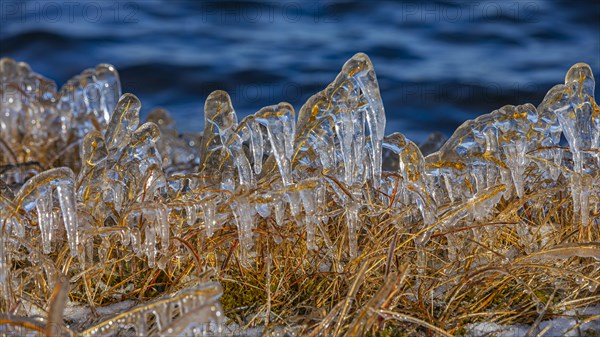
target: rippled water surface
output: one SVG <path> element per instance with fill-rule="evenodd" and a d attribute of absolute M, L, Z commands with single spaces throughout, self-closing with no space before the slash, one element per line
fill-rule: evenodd
<path fill-rule="evenodd" d="M 179 129 L 183 131 L 201 131 L 203 123 L 202 106 L 207 95 L 216 88 L 229 91 L 240 115 L 251 113 L 263 106 L 287 100 L 298 110 L 305 100 L 332 81 L 345 61 L 358 51 L 367 52 L 375 65 L 388 119 L 387 132 L 400 131 L 416 141 L 424 139 L 429 132 L 439 130 L 449 134 L 463 121 L 504 105 L 528 102 L 539 103 L 550 86 L 563 81 L 564 74 L 573 63 L 582 62 L 590 63 L 598 79 L 600 67 L 600 1 L 439 1 L 426 3 L 301 1 L 297 2 L 236 2 L 232 3 L 184 1 L 103 1 L 91 2 L 11 1 L 2 0 L 0 8 L 0 55 L 28 62 L 36 71 L 62 83 L 85 68 L 104 62 L 113 64 L 119 69 L 125 90 L 140 96 L 146 115 L 152 107 L 163 106 L 174 114 Z"/>

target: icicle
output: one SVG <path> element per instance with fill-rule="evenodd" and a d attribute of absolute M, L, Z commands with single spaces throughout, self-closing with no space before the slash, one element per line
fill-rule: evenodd
<path fill-rule="evenodd" d="M 245 251 L 250 251 L 254 245 L 253 240 L 253 213 L 251 208 L 249 204 L 246 199 L 242 197 L 237 197 L 232 206 L 232 211 L 235 216 L 236 222 L 238 229 L 240 243 Z"/>
<path fill-rule="evenodd" d="M 349 256 L 351 260 L 355 259 L 358 254 L 358 243 L 357 232 L 359 225 L 359 215 L 358 217 L 359 208 L 357 204 L 353 204 L 346 208 L 346 217 L 348 229 L 349 252 Z"/>
<path fill-rule="evenodd" d="M 131 156 L 124 162 L 132 162 L 135 167 L 133 171 L 142 174 L 148 171 L 149 168 L 154 165 L 160 168 L 162 167 L 162 160 L 156 147 L 156 143 L 160 137 L 160 131 L 157 125 L 151 122 L 147 122 L 137 128 L 131 136 L 131 141 L 127 149 L 128 153 Z M 132 160 L 138 160 L 136 162 Z"/>
<path fill-rule="evenodd" d="M 340 117 L 335 125 L 336 134 L 340 141 L 342 157 L 344 164 L 344 179 L 347 185 L 353 185 L 356 180 L 354 172 L 355 165 L 357 161 L 354 155 L 357 152 L 362 150 L 360 149 L 355 149 L 353 144 L 355 132 L 352 117 L 350 112 L 345 111 L 340 113 Z"/>
<path fill-rule="evenodd" d="M 29 212 L 36 204 L 39 197 L 51 198 L 47 196 L 54 190 L 56 190 L 70 247 L 72 256 L 76 256 L 77 252 L 78 238 L 79 233 L 78 229 L 76 208 L 74 190 L 74 175 L 71 169 L 62 167 L 48 170 L 37 175 L 28 180 L 15 197 L 15 203 L 19 208 L 21 207 Z M 51 211 L 52 203 L 51 199 L 43 199 L 41 208 L 42 218 L 48 226 L 42 225 L 41 230 L 45 231 L 46 239 L 51 239 L 52 224 L 51 219 Z M 50 247 L 45 245 L 43 251 L 47 251 Z"/>
<path fill-rule="evenodd" d="M 121 87 L 118 73 L 113 66 L 106 64 L 100 64 L 94 69 L 86 69 L 80 74 L 72 78 L 61 88 L 57 100 L 58 100 L 57 107 L 62 114 L 60 119 L 62 132 L 61 137 L 66 138 L 69 132 L 73 132 L 76 136 L 81 137 L 90 131 L 95 129 L 98 124 L 103 130 L 107 125 L 112 113 L 121 94 Z"/>
<path fill-rule="evenodd" d="M 347 62 L 338 76 L 326 89 L 310 98 L 302 107 L 299 114 L 297 129 L 296 143 L 301 146 L 307 140 L 313 143 L 322 160 L 330 161 L 323 154 L 329 152 L 326 145 L 326 139 L 321 138 L 322 134 L 315 133 L 315 129 L 329 129 L 329 119 L 333 119 L 333 125 L 340 146 L 334 150 L 342 157 L 344 175 L 343 179 L 348 186 L 361 182 L 362 162 L 357 162 L 357 154 L 360 158 L 365 151 L 369 153 L 371 172 L 369 176 L 375 188 L 380 187 L 382 155 L 381 149 L 385 126 L 385 116 L 377 82 L 371 62 L 366 55 L 359 53 Z M 363 139 L 365 120 L 368 132 L 368 137 Z"/>
<path fill-rule="evenodd" d="M 156 233 L 154 229 L 150 226 L 146 226 L 144 231 L 145 233 L 144 249 L 144 253 L 147 258 L 149 268 L 154 268 L 155 264 L 157 251 L 156 250 Z"/>
<path fill-rule="evenodd" d="M 8 260 L 8 253 L 6 247 L 5 237 L 8 238 L 8 236 L 1 232 L 1 227 L 0 230 L 0 299 L 4 299 L 5 301 L 9 300 L 11 292 L 10 291 L 10 286 L 9 271 L 11 270 L 9 261 Z"/>
<path fill-rule="evenodd" d="M 565 77 L 565 85 L 552 88 L 542 104 L 544 108 L 553 111 L 557 116 L 563 132 L 569 144 L 574 163 L 573 172 L 570 178 L 574 210 L 576 215 L 584 226 L 589 225 L 589 186 L 582 183 L 582 175 L 587 174 L 587 171 L 597 171 L 587 160 L 593 156 L 584 151 L 593 147 L 593 132 L 592 119 L 596 106 L 594 99 L 594 90 L 595 84 L 592 72 L 588 65 L 579 62 L 570 69 Z M 555 99 L 548 100 L 550 95 Z"/>
<path fill-rule="evenodd" d="M 255 196 L 255 197 L 252 202 L 255 206 L 254 207 L 257 213 L 263 218 L 268 218 L 271 214 L 271 207 L 274 200 L 274 199 L 271 193 L 266 193 L 264 194 Z"/>
<path fill-rule="evenodd" d="M 315 241 L 315 235 L 317 219 L 316 217 L 317 205 L 316 201 L 317 187 L 319 183 L 318 179 L 314 178 L 303 181 L 299 187 L 299 192 L 305 212 L 305 216 L 304 220 L 306 231 L 307 248 L 310 250 L 316 250 L 317 248 Z"/>
<path fill-rule="evenodd" d="M 549 147 L 551 148 L 536 153 L 539 157 L 548 162 L 548 169 L 550 178 L 556 182 L 560 174 L 560 168 L 562 164 L 563 153 L 561 149 L 551 147 L 555 147 L 559 146 L 562 129 L 557 116 L 553 110 L 554 103 L 561 98 L 565 85 L 559 84 L 550 89 L 541 103 L 537 108 L 538 114 L 538 120 L 533 129 L 539 130 L 541 139 L 539 145 L 543 147 Z"/>
<path fill-rule="evenodd" d="M 523 179 L 524 171 L 526 163 L 525 158 L 525 144 L 521 142 L 516 144 L 506 144 L 502 147 L 506 155 L 512 178 L 517 194 L 519 198 L 523 198 L 524 194 L 524 183 Z"/>
<path fill-rule="evenodd" d="M 217 229 L 218 224 L 216 216 L 216 206 L 213 200 L 207 200 L 202 203 L 202 208 L 204 215 L 205 230 L 207 237 L 212 237 L 214 233 Z"/>
<path fill-rule="evenodd" d="M 46 190 L 45 193 L 41 193 L 38 197 L 36 203 L 36 208 L 38 215 L 38 225 L 40 229 L 43 249 L 43 254 L 49 254 L 51 251 L 51 246 L 53 237 L 53 233 L 52 200 L 52 195 L 51 191 Z"/>
<path fill-rule="evenodd" d="M 119 76 L 114 66 L 107 64 L 99 64 L 95 69 L 95 73 L 96 85 L 99 86 L 99 90 L 100 96 L 98 97 L 99 101 L 100 114 L 104 117 L 104 120 L 109 121 L 117 104 L 121 95 L 121 88 Z"/>
<path fill-rule="evenodd" d="M 287 186 L 292 184 L 291 169 L 291 159 L 293 155 L 293 150 L 295 135 L 295 113 L 293 107 L 287 103 L 280 103 L 277 105 L 264 107 L 255 114 L 257 121 L 266 126 L 268 133 L 270 144 L 282 178 L 283 184 Z"/>
<path fill-rule="evenodd" d="M 375 189 L 379 187 L 381 172 L 381 162 L 382 158 L 381 151 L 384 136 L 386 120 L 384 110 L 374 69 L 372 64 L 368 56 L 362 53 L 358 53 L 349 61 L 344 66 L 344 68 L 348 67 L 349 74 L 358 82 L 365 99 L 368 104 L 366 107 L 366 118 L 369 130 L 371 144 L 370 153 L 372 164 L 372 177 Z"/>
<path fill-rule="evenodd" d="M 161 244 L 161 248 L 163 255 L 166 255 L 168 251 L 169 245 L 170 228 L 168 220 L 168 210 L 164 204 L 160 204 L 157 208 L 157 214 L 155 222 L 155 230 L 159 235 Z"/>
<path fill-rule="evenodd" d="M 538 128 L 539 124 L 539 114 L 534 106 L 530 104 L 515 106 L 507 105 L 495 111 L 491 114 L 494 119 L 494 125 L 497 130 L 497 142 L 494 146 L 497 152 L 501 152 L 505 158 L 500 158 L 496 155 L 492 156 L 506 163 L 507 167 L 510 172 L 513 184 L 518 196 L 522 198 L 524 194 L 524 183 L 525 170 L 529 163 L 526 154 L 529 151 L 536 150 L 541 144 L 544 135 L 544 131 Z M 505 169 L 496 162 L 496 166 Z"/>
<path fill-rule="evenodd" d="M 130 229 L 130 242 L 132 247 L 132 251 L 139 257 L 143 252 L 142 253 L 141 233 L 138 227 L 133 227 L 131 228 Z"/>
<path fill-rule="evenodd" d="M 212 174 L 222 166 L 221 161 L 222 157 L 226 156 L 225 147 L 234 130 L 237 126 L 237 117 L 234 111 L 228 93 L 221 91 L 215 91 L 210 94 L 205 102 L 204 113 L 204 129 L 201 147 L 200 172 L 205 172 Z"/>
<path fill-rule="evenodd" d="M 225 162 L 233 159 L 233 163 L 238 170 L 239 184 L 247 186 L 253 186 L 254 182 L 254 178 L 250 163 L 243 150 L 241 137 L 236 133 L 238 125 L 237 116 L 233 108 L 229 95 L 223 91 L 214 91 L 208 97 L 206 101 L 204 110 L 205 114 L 205 126 L 201 148 L 200 172 L 204 172 L 210 175 L 221 175 L 221 170 L 230 167 Z"/>
<path fill-rule="evenodd" d="M 325 128 L 320 128 L 322 129 L 313 130 L 310 137 L 314 150 L 318 155 L 322 166 L 325 171 L 333 170 L 337 164 L 332 131 Z"/>
<path fill-rule="evenodd" d="M 290 190 L 285 193 L 287 200 L 288 201 L 291 215 L 295 218 L 298 217 L 301 211 L 301 204 L 300 197 L 298 192 L 294 190 Z"/>
<path fill-rule="evenodd" d="M 195 224 L 197 217 L 197 212 L 196 205 L 194 204 L 189 204 L 185 206 L 186 219 L 188 226 L 192 226 Z"/>
<path fill-rule="evenodd" d="M 273 206 L 274 210 L 276 223 L 278 226 L 282 226 L 284 224 L 285 206 L 283 201 L 278 199 L 274 202 Z"/>
<path fill-rule="evenodd" d="M 161 252 L 165 257 L 168 252 L 170 232 L 170 226 L 168 220 L 168 210 L 166 205 L 159 203 L 146 202 L 136 204 L 123 218 L 125 225 L 131 229 L 131 242 L 134 252 L 142 246 L 138 253 L 142 253 L 147 256 L 149 266 L 153 268 L 156 261 L 156 250 L 157 238 L 159 239 L 161 247 Z M 140 235 L 142 230 L 144 234 L 144 243 L 141 242 Z"/>
<path fill-rule="evenodd" d="M 66 229 L 67 237 L 70 247 L 71 255 L 76 256 L 78 251 L 77 247 L 79 244 L 79 235 L 76 206 L 74 184 L 73 179 L 62 181 L 56 183 L 56 189 L 64 223 Z"/>
<path fill-rule="evenodd" d="M 250 140 L 251 148 L 251 153 L 253 154 L 254 170 L 255 174 L 261 174 L 262 169 L 264 150 L 263 138 L 261 130 L 259 124 L 253 121 L 247 125 Z"/>
<path fill-rule="evenodd" d="M 127 93 L 120 98 L 112 115 L 108 124 L 105 134 L 106 143 L 109 150 L 122 149 L 130 140 L 133 134 L 139 125 L 139 112 L 141 108 L 141 104 L 139 100 L 135 95 Z"/>
<path fill-rule="evenodd" d="M 407 139 L 400 133 L 395 133 L 385 137 L 382 146 L 396 154 L 398 163 L 397 166 L 402 179 L 401 189 L 399 193 L 408 197 L 418 208 L 423 218 L 423 226 L 427 227 L 433 224 L 437 219 L 437 206 L 433 197 L 428 190 L 428 184 L 425 173 L 425 161 L 417 145 Z"/>

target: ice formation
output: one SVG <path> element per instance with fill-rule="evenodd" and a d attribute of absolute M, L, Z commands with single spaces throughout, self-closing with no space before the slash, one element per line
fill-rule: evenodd
<path fill-rule="evenodd" d="M 216 282 L 209 282 L 183 290 L 177 293 L 134 308 L 126 312 L 114 314 L 109 318 L 77 334 L 61 322 L 68 294 L 68 279 L 62 277 L 54 292 L 50 305 L 50 316 L 47 322 L 31 319 L 21 318 L 21 324 L 7 325 L 4 320 L 0 320 L 0 332 L 4 336 L 79 336 L 84 337 L 133 335 L 134 336 L 221 336 L 224 320 L 223 310 L 218 300 L 222 294 L 222 287 Z M 8 315 L 6 321 L 18 319 Z"/>
<path fill-rule="evenodd" d="M 165 109 L 153 109 L 146 123 L 139 123 L 140 102 L 133 94 L 122 94 L 118 75 L 114 67 L 105 64 L 81 73 L 58 90 L 53 82 L 33 72 L 26 64 L 5 58 L 0 61 L 2 104 L 0 108 L 0 283 L 3 303 L 13 303 L 11 263 L 37 254 L 10 253 L 21 249 L 53 254 L 66 237 L 69 251 L 83 269 L 104 256 L 111 245 L 118 245 L 144 259 L 150 267 L 166 268 L 170 260 L 178 258 L 169 247 L 180 246 L 182 228 L 193 228 L 207 238 L 234 226 L 246 264 L 251 262 L 260 219 L 273 219 L 272 224 L 299 228 L 308 251 L 318 254 L 321 247 L 331 247 L 330 239 L 319 227 L 342 218 L 347 227 L 345 259 L 351 260 L 360 253 L 361 241 L 385 206 L 391 220 L 409 222 L 416 248 L 425 246 L 435 231 L 453 229 L 459 221 L 481 222 L 491 216 L 500 200 L 523 197 L 541 184 L 550 187 L 562 178 L 569 181 L 575 218 L 585 227 L 598 224 L 590 214 L 598 209 L 598 169 L 600 162 L 600 109 L 594 100 L 594 78 L 587 64 L 575 64 L 566 75 L 565 84 L 553 87 L 537 108 L 531 104 L 503 107 L 462 124 L 439 150 L 434 137 L 423 150 L 398 132 L 384 137 L 386 118 L 373 65 L 367 56 L 360 53 L 348 60 L 335 80 L 300 107 L 297 120 L 294 108 L 285 102 L 263 108 L 239 121 L 228 93 L 216 90 L 207 97 L 204 109 L 204 131 L 202 135 L 178 135 L 172 118 Z M 138 333 L 137 316 L 117 321 L 118 326 L 132 324 Z M 160 332 L 168 328 L 172 319 L 159 316 Z M 91 247 L 100 240 L 106 248 L 96 251 Z M 456 254 L 449 234 L 448 255 Z M 561 134 L 566 138 L 569 148 L 561 148 Z M 116 325 L 96 331 L 102 335 Z"/>
<path fill-rule="evenodd" d="M 156 330 L 152 335 L 161 336 L 207 336 L 221 334 L 220 328 L 223 323 L 223 313 L 218 300 L 222 293 L 221 286 L 215 282 L 211 282 L 186 290 L 174 295 L 134 309 L 107 320 L 83 332 L 81 337 L 109 336 L 124 332 L 130 329 L 134 330 L 136 336 L 147 336 L 151 330 L 148 324 L 148 320 L 154 319 Z"/>

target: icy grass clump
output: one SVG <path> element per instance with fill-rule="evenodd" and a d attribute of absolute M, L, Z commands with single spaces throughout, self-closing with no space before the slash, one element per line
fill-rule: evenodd
<path fill-rule="evenodd" d="M 207 97 L 204 109 L 205 128 L 202 135 L 179 135 L 167 110 L 154 109 L 145 123 L 140 122 L 141 103 L 133 94 L 122 94 L 118 74 L 110 64 L 86 70 L 61 88 L 12 59 L 0 59 L 2 105 L 0 111 L 0 308 L 8 314 L 2 329 L 43 328 L 62 319 L 45 306 L 70 283 L 69 305 L 88 304 L 91 315 L 98 315 L 98 306 L 136 298 L 141 306 L 82 332 L 89 335 L 109 335 L 129 327 L 138 334 L 166 334 L 218 332 L 223 314 L 217 304 L 222 289 L 212 279 L 225 285 L 222 302 L 240 324 L 265 324 L 268 329 L 295 321 L 302 332 L 329 335 L 353 334 L 411 326 L 444 335 L 491 310 L 529 313 L 552 304 L 548 299 L 557 297 L 564 308 L 597 302 L 596 292 L 600 283 L 598 221 L 600 193 L 600 109 L 594 99 L 594 78 L 587 64 L 576 64 L 569 70 L 564 83 L 551 89 L 540 105 L 505 106 L 461 125 L 445 143 L 432 141 L 422 149 L 398 132 L 384 137 L 386 119 L 375 72 L 368 56 L 359 53 L 347 62 L 333 82 L 302 105 L 297 117 L 294 107 L 284 102 L 263 108 L 239 121 L 228 93 L 216 90 Z M 26 319 L 41 309 L 49 312 L 47 321 Z M 568 140 L 569 148 L 560 147 L 561 134 Z M 162 294 L 170 294 L 162 301 L 147 303 Z M 480 313 L 470 317 L 463 308 Z"/>
<path fill-rule="evenodd" d="M 216 281 L 190 288 L 165 298 L 130 309 L 131 305 L 123 305 L 126 301 L 109 309 L 105 307 L 104 312 L 110 311 L 110 318 L 83 331 L 78 335 L 85 336 L 116 336 L 132 334 L 136 336 L 156 335 L 161 336 L 179 336 L 190 335 L 205 336 L 213 334 L 220 334 L 224 316 L 218 300 L 222 293 L 221 287 Z M 68 294 L 68 281 L 65 277 L 61 277 L 50 299 L 48 319 L 45 321 L 8 315 L 0 321 L 0 332 L 4 335 L 36 335 L 40 333 L 49 336 L 77 335 L 63 323 L 63 314 Z M 69 319 L 77 319 L 83 320 L 90 317 L 80 317 L 85 309 L 71 309 Z M 118 312 L 122 307 L 130 310 L 123 313 Z"/>

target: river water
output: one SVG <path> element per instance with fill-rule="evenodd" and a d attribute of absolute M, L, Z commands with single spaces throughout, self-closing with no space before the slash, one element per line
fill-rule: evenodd
<path fill-rule="evenodd" d="M 332 81 L 345 61 L 358 51 L 368 53 L 375 66 L 388 119 L 387 132 L 401 131 L 413 140 L 422 141 L 431 131 L 441 131 L 448 135 L 462 122 L 505 105 L 531 102 L 537 105 L 551 86 L 562 81 L 568 68 L 577 61 L 591 64 L 598 79 L 600 68 L 600 1 L 494 1 L 376 2 L 299 1 L 293 2 L 251 2 L 141 1 L 93 1 L 89 2 L 19 1 L 3 0 L 0 4 L 0 55 L 28 62 L 34 69 L 61 84 L 85 68 L 104 62 L 114 64 L 120 72 L 124 90 L 140 97 L 146 115 L 154 106 L 163 106 L 173 114 L 180 130 L 188 132 L 203 130 L 203 101 L 212 90 L 221 89 L 228 91 L 240 116 L 255 112 L 262 106 L 288 101 L 298 110 L 306 99 Z"/>

